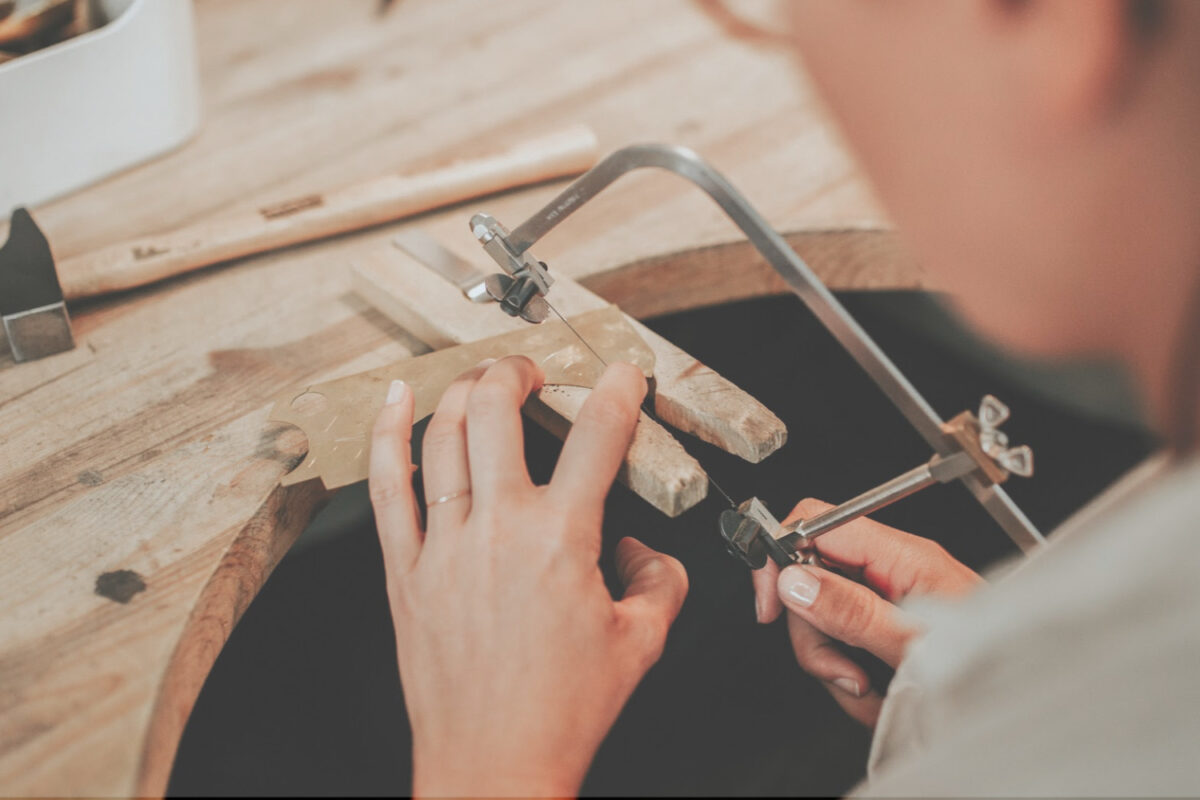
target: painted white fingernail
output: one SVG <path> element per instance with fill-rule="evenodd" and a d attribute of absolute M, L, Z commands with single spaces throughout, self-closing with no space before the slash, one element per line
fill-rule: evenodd
<path fill-rule="evenodd" d="M 485 369 L 496 363 L 497 359 L 493 358 L 487 358 L 480 361 L 476 366 L 476 368 L 481 369 Z"/>
<path fill-rule="evenodd" d="M 785 569 L 779 574 L 778 587 L 784 599 L 802 607 L 810 607 L 817 597 L 820 589 L 820 582 L 817 576 L 802 566 L 793 566 Z"/>
<path fill-rule="evenodd" d="M 845 677 L 833 679 L 832 683 L 840 689 L 856 697 L 861 697 L 862 693 L 859 683 L 855 680 Z"/>
<path fill-rule="evenodd" d="M 409 392 L 409 388 L 403 380 L 393 380 L 389 386 L 385 402 L 385 405 L 391 405 L 399 402 L 405 398 Z"/>

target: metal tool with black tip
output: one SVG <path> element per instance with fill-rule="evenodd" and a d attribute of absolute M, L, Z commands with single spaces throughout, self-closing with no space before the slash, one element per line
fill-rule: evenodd
<path fill-rule="evenodd" d="M 26 209 L 17 207 L 12 214 L 7 242 L 0 249 L 0 315 L 13 357 L 19 362 L 37 359 L 72 349 L 75 345 L 69 316 L 49 243 Z"/>
<path fill-rule="evenodd" d="M 982 401 L 978 416 L 966 411 L 944 426 L 948 437 L 954 438 L 961 449 L 949 455 L 937 454 L 929 461 L 816 516 L 781 525 L 758 498 L 748 499 L 736 510 L 723 511 L 719 520 L 719 529 L 730 553 L 755 570 L 765 566 L 768 558 L 782 567 L 797 563 L 822 565 L 814 544 L 816 537 L 938 483 L 948 483 L 974 473 L 981 482 L 1001 483 L 1012 473 L 1027 477 L 1033 473 L 1033 454 L 1029 446 L 1009 447 L 1007 437 L 997 427 L 1010 417 L 1008 407 L 989 394 Z"/>

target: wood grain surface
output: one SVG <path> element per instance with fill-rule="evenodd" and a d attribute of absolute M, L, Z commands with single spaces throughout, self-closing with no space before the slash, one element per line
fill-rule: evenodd
<path fill-rule="evenodd" d="M 72 308 L 79 347 L 69 353 L 23 365 L 0 359 L 0 794 L 108 795 L 161 794 L 184 722 L 205 675 L 231 628 L 322 497 L 310 485 L 279 489 L 278 480 L 305 451 L 295 429 L 266 425 L 268 399 L 285 388 L 376 367 L 425 349 L 351 291 L 349 261 L 396 232 L 385 227 L 256 257 Z M 426 169 L 579 121 L 596 129 L 604 152 L 631 142 L 660 140 L 692 146 L 715 164 L 804 252 L 811 244 L 813 266 L 835 288 L 913 286 L 921 281 L 895 245 L 878 210 L 787 54 L 758 51 L 726 37 L 686 0 L 607 0 L 602 3 L 562 3 L 555 0 L 405 0 L 380 17 L 376 0 L 198 0 L 196 7 L 205 119 L 198 136 L 178 151 L 35 211 L 59 258 L 403 170 Z M 638 315 L 779 289 L 736 243 L 735 231 L 698 191 L 663 175 L 635 175 L 624 180 L 540 244 L 537 255 Z M 422 217 L 422 227 L 451 230 L 482 209 L 513 225 L 553 195 L 555 183 Z"/>
<path fill-rule="evenodd" d="M 68 301 L 136 288 L 190 271 L 251 255 L 398 220 L 504 190 L 577 175 L 593 166 L 599 155 L 597 138 L 585 125 L 575 125 L 536 139 L 527 139 L 498 152 L 476 159 L 461 160 L 427 171 L 385 174 L 365 182 L 284 200 L 251 212 L 237 212 L 155 236 L 120 242 L 55 264 L 63 294 Z"/>

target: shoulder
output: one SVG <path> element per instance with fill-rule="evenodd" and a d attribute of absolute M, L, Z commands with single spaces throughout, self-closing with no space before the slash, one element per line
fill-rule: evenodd
<path fill-rule="evenodd" d="M 1054 541 L 1028 563 L 986 587 L 964 603 L 939 615 L 933 628 L 912 647 L 897 677 L 901 692 L 877 733 L 876 754 L 889 753 L 865 789 L 915 794 L 940 791 L 993 794 L 1038 793 L 1100 794 L 1200 792 L 1200 763 L 1192 752 L 1200 735 L 1200 579 L 1200 464 L 1194 463 L 1170 473 L 1064 541 Z"/>

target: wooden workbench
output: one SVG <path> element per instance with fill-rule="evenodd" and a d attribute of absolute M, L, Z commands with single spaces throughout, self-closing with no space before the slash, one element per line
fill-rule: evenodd
<path fill-rule="evenodd" d="M 19 365 L 0 359 L 0 794 L 119 795 L 162 793 L 183 724 L 208 670 L 237 619 L 323 497 L 317 486 L 279 487 L 278 480 L 305 451 L 302 435 L 266 424 L 267 401 L 288 386 L 368 369 L 425 349 L 350 291 L 349 259 L 395 232 L 395 225 L 231 264 L 73 309 L 78 348 L 50 359 Z M 555 0 L 405 0 L 380 17 L 376 0 L 199 0 L 196 9 L 205 109 L 199 136 L 173 154 L 35 211 L 60 258 L 126 238 L 371 177 L 383 171 L 428 167 L 577 121 L 593 126 L 605 151 L 636 141 L 658 140 L 692 146 L 730 177 L 835 288 L 916 286 L 920 278 L 883 228 L 880 215 L 788 56 L 731 41 L 685 0 L 608 0 L 602 3 L 562 3 Z M 706 198 L 682 182 L 660 174 L 629 177 L 539 246 L 538 255 L 639 316 L 781 289 Z M 424 217 L 418 223 L 444 237 L 467 235 L 466 218 L 476 209 L 515 224 L 560 187 L 543 186 Z"/>

